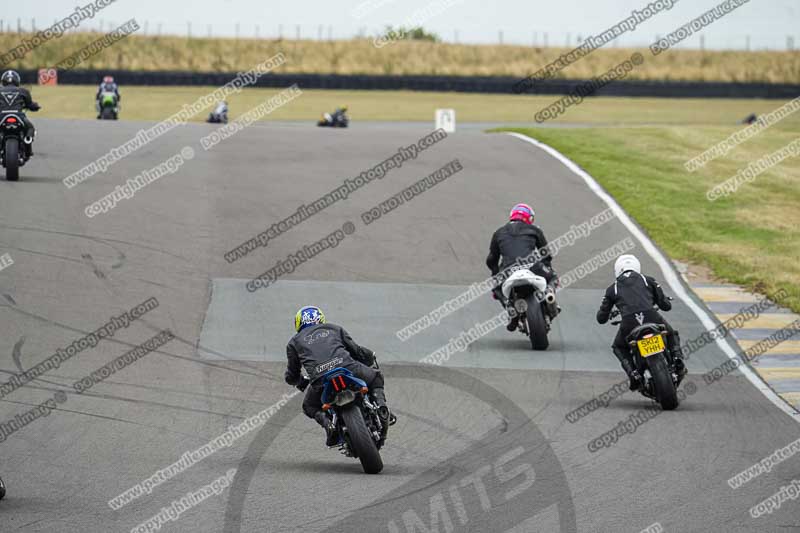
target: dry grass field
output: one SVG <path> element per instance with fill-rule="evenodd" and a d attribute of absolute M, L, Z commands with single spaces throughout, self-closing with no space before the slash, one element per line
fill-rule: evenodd
<path fill-rule="evenodd" d="M 422 41 L 399 41 L 381 48 L 374 47 L 371 39 L 334 41 L 201 38 L 165 37 L 133 35 L 89 59 L 78 68 L 95 69 L 219 71 L 230 72 L 246 70 L 278 52 L 285 53 L 288 60 L 281 72 L 357 74 L 417 74 L 525 77 L 569 50 L 565 48 L 541 48 L 505 45 L 472 45 L 437 43 Z M 800 52 L 782 52 L 702 51 L 674 49 L 653 58 L 647 50 L 641 50 L 647 61 L 628 76 L 632 79 L 730 81 L 754 81 L 800 83 Z M 77 33 L 62 36 L 35 49 L 24 58 L 9 65 L 14 68 L 35 68 L 51 66 L 100 37 L 97 33 Z M 631 55 L 634 49 L 602 48 L 569 66 L 558 75 L 567 78 L 588 78 L 607 70 Z M 0 54 L 17 46 L 21 35 L 3 32 L 0 36 Z"/>

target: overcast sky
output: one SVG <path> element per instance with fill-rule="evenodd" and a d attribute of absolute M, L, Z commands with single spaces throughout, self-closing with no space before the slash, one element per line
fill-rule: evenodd
<path fill-rule="evenodd" d="M 419 10 L 445 4 L 451 5 L 424 22 L 423 26 L 447 40 L 469 43 L 498 43 L 502 31 L 504 43 L 527 44 L 543 44 L 545 32 L 550 45 L 576 44 L 577 37 L 597 34 L 628 16 L 633 9 L 641 9 L 653 0 L 309 0 L 279 1 L 249 0 L 119 0 L 83 24 L 96 29 L 101 23 L 107 29 L 132 17 L 147 27 L 147 33 L 161 32 L 186 35 L 187 22 L 191 22 L 193 35 L 207 35 L 209 24 L 213 35 L 234 36 L 238 22 L 241 36 L 277 37 L 281 25 L 283 37 L 296 37 L 298 24 L 302 38 L 317 38 L 322 25 L 325 38 L 331 26 L 333 38 L 347 38 L 362 32 L 372 36 L 387 25 L 402 25 Z M 703 31 L 706 48 L 744 49 L 749 35 L 751 49 L 786 49 L 788 36 L 794 36 L 795 49 L 800 48 L 800 0 L 752 0 Z M 660 13 L 617 41 L 621 45 L 645 45 L 718 4 L 722 0 L 679 0 L 671 10 Z M 69 14 L 76 5 L 84 5 L 91 0 L 27 0 L 22 2 L 2 1 L 7 6 L 13 5 L 13 10 L 3 9 L 0 15 L 6 27 L 16 28 L 18 16 L 24 28 L 29 28 L 33 16 L 39 29 Z M 699 38 L 694 36 L 685 43 L 692 48 L 699 48 Z"/>

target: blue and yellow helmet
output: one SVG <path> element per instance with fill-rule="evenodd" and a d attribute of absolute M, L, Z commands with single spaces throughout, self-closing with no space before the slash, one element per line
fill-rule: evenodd
<path fill-rule="evenodd" d="M 319 308 L 315 306 L 305 306 L 298 310 L 295 316 L 295 329 L 297 333 L 306 327 L 317 324 L 324 324 L 326 321 L 325 316 Z"/>

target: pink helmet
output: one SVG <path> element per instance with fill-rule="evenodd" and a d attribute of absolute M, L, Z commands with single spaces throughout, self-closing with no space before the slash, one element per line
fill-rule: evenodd
<path fill-rule="evenodd" d="M 114 78 L 111 76 L 108 75 L 103 78 L 103 83 L 114 83 Z"/>
<path fill-rule="evenodd" d="M 514 206 L 511 211 L 509 217 L 509 221 L 521 221 L 527 224 L 532 224 L 534 220 L 535 214 L 533 210 L 528 204 L 521 203 Z"/>

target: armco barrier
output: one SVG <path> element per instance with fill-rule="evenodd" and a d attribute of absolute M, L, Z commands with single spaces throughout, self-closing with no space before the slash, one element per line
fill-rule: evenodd
<path fill-rule="evenodd" d="M 270 73 L 259 78 L 255 86 L 284 88 L 296 83 L 303 89 L 394 90 L 482 93 L 513 93 L 512 88 L 519 78 L 505 77 L 433 76 L 423 75 L 397 76 Z M 786 84 L 717 82 L 660 81 L 623 80 L 612 83 L 596 91 L 598 96 L 668 97 L 679 98 L 742 98 L 791 99 L 800 95 L 800 84 Z M 213 73 L 169 71 L 106 71 L 75 70 L 58 72 L 58 83 L 72 85 L 97 85 L 104 75 L 113 75 L 120 85 L 183 86 L 221 86 L 235 77 L 237 73 Z M 525 94 L 567 95 L 585 80 L 550 80 L 539 81 Z M 31 84 L 36 83 L 38 73 L 34 70 L 21 71 L 24 83 Z"/>

